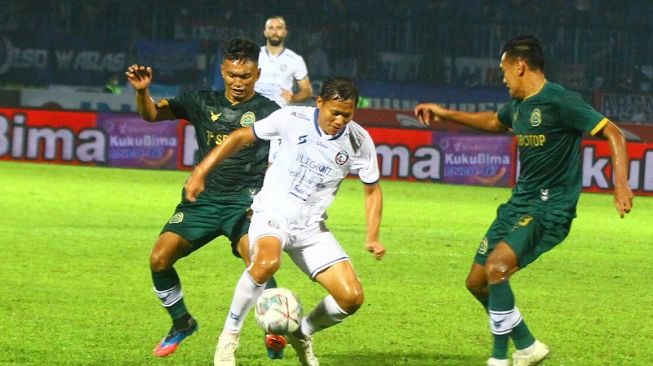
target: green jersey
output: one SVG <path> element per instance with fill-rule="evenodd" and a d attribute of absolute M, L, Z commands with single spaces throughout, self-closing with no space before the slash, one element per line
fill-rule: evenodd
<path fill-rule="evenodd" d="M 229 134 L 238 128 L 251 126 L 256 120 L 263 119 L 280 107 L 276 103 L 258 94 L 247 101 L 233 105 L 225 96 L 224 92 L 203 90 L 187 92 L 169 100 L 170 107 L 176 117 L 188 120 L 195 128 L 199 152 L 197 158 L 197 162 L 203 160 L 216 145 L 220 145 Z M 238 192 L 243 193 L 248 190 L 259 190 L 262 185 L 268 162 L 269 142 L 259 140 L 253 144 L 244 148 L 226 160 L 207 175 L 205 189 L 205 197 L 218 197 Z"/>
<path fill-rule="evenodd" d="M 581 140 L 583 131 L 594 135 L 604 127 L 608 120 L 594 109 L 577 93 L 570 91 L 555 83 L 546 82 L 539 92 L 522 100 L 513 100 L 499 111 L 498 115 L 501 123 L 511 128 L 517 139 L 520 169 L 519 176 L 510 201 L 517 206 L 523 206 L 546 203 L 551 206 L 553 213 L 571 218 L 575 217 L 576 206 L 581 190 Z"/>

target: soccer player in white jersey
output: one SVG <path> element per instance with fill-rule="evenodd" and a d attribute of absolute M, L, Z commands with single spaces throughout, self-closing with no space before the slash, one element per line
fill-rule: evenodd
<path fill-rule="evenodd" d="M 281 138 L 283 142 L 275 162 L 267 171 L 262 190 L 257 195 L 252 207 L 254 211 L 249 232 L 252 264 L 245 270 L 238 282 L 224 328 L 219 338 L 214 359 L 215 366 L 236 366 L 235 351 L 239 344 L 239 337 L 245 317 L 262 291 L 267 280 L 279 269 L 282 250 L 288 253 L 297 266 L 312 279 L 319 282 L 329 293 L 302 321 L 299 329 L 288 337 L 303 366 L 319 366 L 312 348 L 312 334 L 340 323 L 359 309 L 363 302 L 363 289 L 347 254 L 325 225 L 326 210 L 333 200 L 341 182 L 350 173 L 358 174 L 364 188 L 367 234 L 364 247 L 379 260 L 385 255 L 385 246 L 378 241 L 382 211 L 382 193 L 379 183 L 379 173 L 374 143 L 368 133 L 359 125 L 352 121 L 358 97 L 358 89 L 354 82 L 347 78 L 335 77 L 326 81 L 317 100 L 317 108 L 294 106 L 282 108 L 251 126 L 233 132 L 195 167 L 185 186 L 187 199 L 193 202 L 203 189 L 205 177 L 209 171 L 239 149 L 259 139 Z"/>
<path fill-rule="evenodd" d="M 263 33 L 266 39 L 266 45 L 261 47 L 259 58 L 259 66 L 261 70 L 261 75 L 255 86 L 255 90 L 260 94 L 276 102 L 282 107 L 295 103 L 302 102 L 314 96 L 306 65 L 302 56 L 284 46 L 284 41 L 288 34 L 284 18 L 280 16 L 275 16 L 267 19 Z M 298 91 L 293 94 L 293 82 L 297 83 Z"/>

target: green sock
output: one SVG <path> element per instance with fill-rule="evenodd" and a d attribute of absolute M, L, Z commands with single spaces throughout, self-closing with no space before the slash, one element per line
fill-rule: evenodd
<path fill-rule="evenodd" d="M 274 288 L 278 288 L 277 283 L 274 277 L 272 277 L 266 282 L 265 289 Z"/>
<path fill-rule="evenodd" d="M 520 350 L 528 347 L 534 343 L 535 339 L 528 328 L 524 320 L 523 320 L 515 327 L 510 335 L 517 349 Z"/>
<path fill-rule="evenodd" d="M 515 303 L 515 299 L 508 281 L 504 281 L 497 284 L 493 284 L 489 285 L 489 295 L 488 308 L 489 312 L 495 311 L 500 312 L 510 311 L 514 309 Z M 495 334 L 493 331 L 494 342 L 492 356 L 497 359 L 508 359 L 508 343 L 510 339 L 510 333 L 500 334 Z"/>
<path fill-rule="evenodd" d="M 167 304 L 167 295 L 176 292 L 181 296 L 181 283 L 175 268 L 171 268 L 160 272 L 151 272 L 154 287 L 162 303 L 172 319 L 176 329 L 182 329 L 187 327 L 190 316 L 184 302 L 183 296 L 173 304 Z"/>

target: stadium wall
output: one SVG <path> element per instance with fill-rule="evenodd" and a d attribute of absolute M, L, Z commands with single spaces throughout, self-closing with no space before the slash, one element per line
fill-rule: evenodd
<path fill-rule="evenodd" d="M 55 111 L 27 109 L 0 108 L 0 160 L 80 165 L 157 169 L 175 169 L 186 170 L 192 167 L 197 146 L 194 127 L 183 120 L 149 124 L 133 113 L 110 113 Z M 381 174 L 384 179 L 449 183 L 455 184 L 495 186 L 510 186 L 514 184 L 518 169 L 515 139 L 510 135 L 473 134 L 465 131 L 420 130 L 403 128 L 367 127 L 376 144 Z M 583 186 L 586 192 L 609 192 L 612 186 L 610 156 L 608 144 L 600 140 L 584 140 L 582 144 Z M 628 143 L 630 161 L 630 184 L 637 195 L 653 195 L 653 143 Z"/>

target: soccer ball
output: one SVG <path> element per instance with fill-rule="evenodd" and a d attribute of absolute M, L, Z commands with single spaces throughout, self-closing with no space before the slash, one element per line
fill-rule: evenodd
<path fill-rule="evenodd" d="M 303 313 L 303 309 L 299 299 L 295 296 L 293 292 L 285 288 L 271 288 L 263 291 L 262 295 L 258 298 L 255 308 L 255 317 L 260 327 L 266 332 L 271 334 L 284 335 L 296 331 L 299 327 Z"/>

